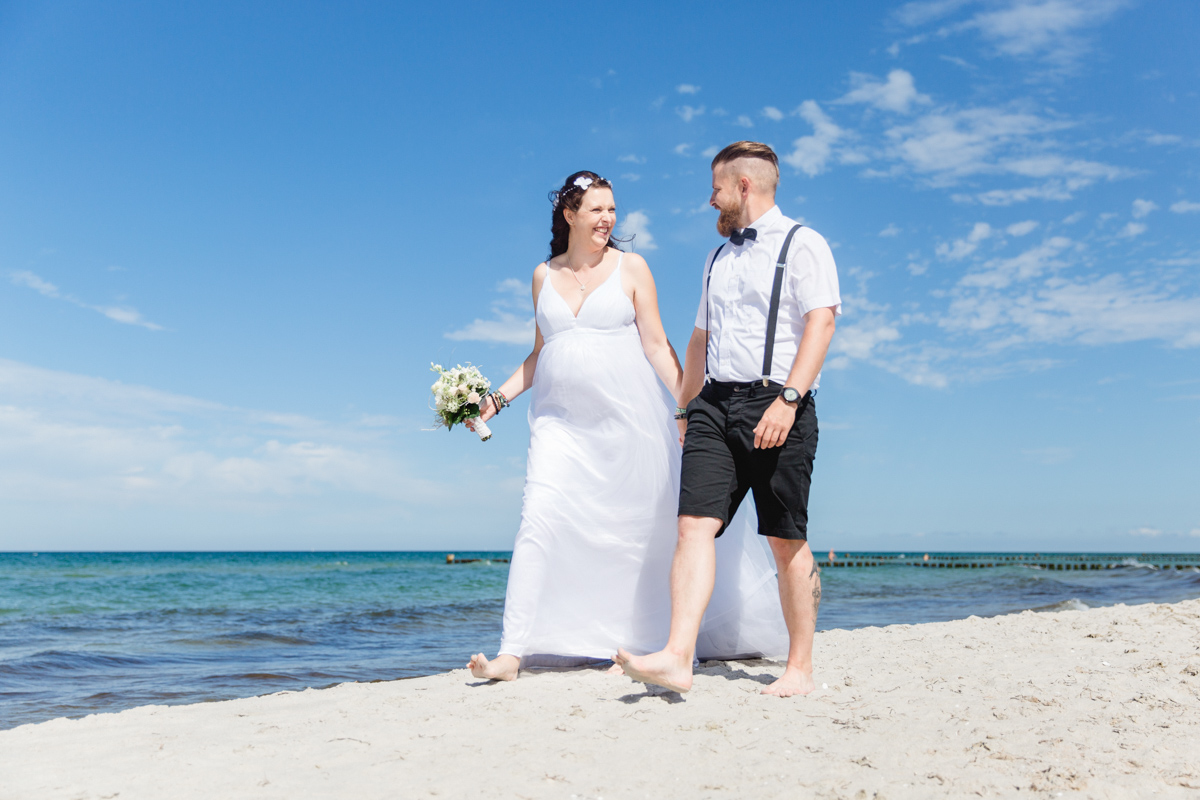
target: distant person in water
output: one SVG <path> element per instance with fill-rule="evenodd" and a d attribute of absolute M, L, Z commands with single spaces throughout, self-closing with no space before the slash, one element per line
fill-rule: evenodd
<path fill-rule="evenodd" d="M 669 641 L 663 650 L 643 657 L 621 648 L 614 660 L 632 678 L 682 692 L 691 689 L 697 639 L 718 572 L 714 547 L 749 490 L 753 492 L 759 533 L 768 539 L 778 570 L 779 597 L 790 638 L 786 672 L 762 692 L 784 697 L 813 691 L 812 645 L 821 594 L 819 571 L 807 543 L 807 504 L 818 435 L 814 396 L 841 306 L 835 262 L 828 244 L 818 233 L 784 216 L 774 201 L 779 177 L 777 155 L 765 144 L 742 141 L 729 145 L 713 158 L 711 205 L 720 212 L 716 228 L 728 240 L 709 255 L 703 277 L 701 300 L 689 346 L 680 395 L 687 405 L 677 543 L 671 574 L 672 615 Z"/>
<path fill-rule="evenodd" d="M 611 183 L 596 173 L 585 171 L 572 174 L 552 196 L 551 256 L 533 270 L 532 291 L 536 324 L 533 350 L 513 375 L 481 403 L 485 423 L 524 391 L 530 391 L 530 441 L 521 521 L 514 545 L 506 595 L 500 653 L 491 660 L 479 652 L 466 665 L 477 678 L 500 680 L 516 679 L 520 666 L 577 664 L 609 659 L 619 646 L 645 654 L 664 646 L 670 619 L 668 579 L 675 539 L 675 519 L 679 488 L 680 430 L 675 413 L 683 372 L 661 324 L 654 278 L 642 256 L 621 251 L 612 235 L 618 214 Z M 773 568 L 752 535 L 724 555 L 727 598 L 716 603 L 722 614 L 704 629 L 710 657 L 783 652 L 787 631 L 780 616 L 762 612 L 775 604 Z"/>

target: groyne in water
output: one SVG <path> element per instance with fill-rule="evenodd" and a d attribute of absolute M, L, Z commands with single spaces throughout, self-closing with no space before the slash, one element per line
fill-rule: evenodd
<path fill-rule="evenodd" d="M 850 552 L 838 553 L 832 551 L 816 558 L 818 566 L 825 568 L 852 568 L 898 566 L 939 569 L 976 569 L 1018 566 L 1057 571 L 1120 569 L 1138 568 L 1160 570 L 1200 569 L 1200 554 L 1108 553 L 1085 554 L 1073 553 L 1066 554 L 962 553 L 937 553 L 909 554 L 864 552 L 854 553 Z"/>

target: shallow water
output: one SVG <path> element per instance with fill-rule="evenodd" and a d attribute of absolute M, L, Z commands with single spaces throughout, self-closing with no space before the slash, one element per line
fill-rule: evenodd
<path fill-rule="evenodd" d="M 155 704 L 191 703 L 335 684 L 425 675 L 463 666 L 471 652 L 493 653 L 498 645 L 507 569 L 507 553 L 457 553 L 458 557 L 484 559 L 473 564 L 446 565 L 444 553 L 148 553 L 0 554 L 0 728 L 55 718 Z M 917 569 L 898 565 L 825 569 L 819 629 L 936 621 L 1016 612 L 1125 603 L 1168 602 L 1200 597 L 1200 569 L 1157 569 L 1131 557 L 1117 557 L 1125 566 L 1097 571 L 1063 572 L 1022 565 L 966 570 Z"/>

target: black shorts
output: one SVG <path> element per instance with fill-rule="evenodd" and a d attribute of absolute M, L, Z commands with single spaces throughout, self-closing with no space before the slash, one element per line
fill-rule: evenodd
<path fill-rule="evenodd" d="M 687 408 L 687 426 L 683 451 L 679 514 L 720 519 L 722 534 L 749 490 L 753 490 L 760 535 L 793 540 L 807 540 L 807 505 L 819 431 L 812 394 L 801 399 L 794 424 L 782 448 L 754 449 L 754 428 L 783 388 L 776 384 L 736 384 L 709 382 Z"/>

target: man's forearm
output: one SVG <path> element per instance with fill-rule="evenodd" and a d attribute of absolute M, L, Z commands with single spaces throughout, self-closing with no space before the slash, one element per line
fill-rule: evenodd
<path fill-rule="evenodd" d="M 705 362 L 707 351 L 707 332 L 696 328 L 690 338 L 686 352 L 683 378 L 679 396 L 679 405 L 684 406 L 698 395 L 703 386 L 705 374 Z"/>
<path fill-rule="evenodd" d="M 821 370 L 835 329 L 834 313 L 829 309 L 814 309 L 809 315 L 786 385 L 797 389 L 803 394 L 807 392 Z"/>

